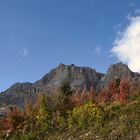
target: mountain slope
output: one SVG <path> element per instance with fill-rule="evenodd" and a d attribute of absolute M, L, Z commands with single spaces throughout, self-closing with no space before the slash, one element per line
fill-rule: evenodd
<path fill-rule="evenodd" d="M 127 79 L 131 81 L 133 85 L 140 77 L 140 74 L 138 73 L 133 72 L 129 69 L 127 65 L 126 65 L 121 62 L 120 63 L 114 64 L 109 67 L 105 76 L 104 75 L 98 83 L 97 87 L 98 89 L 108 85 L 108 83 L 112 80 L 117 78 L 118 79 Z"/>
<path fill-rule="evenodd" d="M 101 77 L 105 75 L 97 72 L 95 71 L 97 70 L 87 67 L 80 67 L 73 65 L 68 65 L 60 64 L 59 66 L 52 70 L 44 76 L 39 80 L 34 83 L 17 83 L 12 86 L 8 89 L 0 94 L 0 104 L 13 104 L 11 105 L 15 104 L 21 107 L 23 107 L 24 103 L 28 100 L 34 100 L 36 96 L 36 94 L 41 92 L 50 94 L 52 90 L 57 89 L 58 89 L 61 84 L 63 81 L 67 81 L 69 82 L 72 89 L 74 90 L 77 88 L 82 88 L 85 86 L 86 86 L 88 90 L 91 86 L 97 87 L 96 86 L 101 78 Z"/>
<path fill-rule="evenodd" d="M 132 82 L 133 83 L 137 81 L 140 77 L 140 74 L 136 73 L 133 73 L 128 67 L 128 66 L 122 63 L 116 63 L 118 64 L 111 65 L 108 70 L 106 74 L 106 75 L 96 72 L 96 70 L 88 67 L 79 67 L 72 64 L 73 65 L 67 65 L 61 64 L 57 67 L 52 70 L 44 76 L 39 80 L 34 83 L 17 83 L 12 86 L 8 89 L 0 94 L 0 105 L 5 105 L 3 104 L 10 105 L 18 105 L 19 107 L 23 107 L 24 103 L 28 101 L 29 100 L 34 100 L 36 97 L 37 93 L 43 92 L 48 94 L 52 92 L 53 89 L 57 90 L 63 81 L 67 81 L 69 82 L 72 89 L 75 90 L 76 88 L 80 88 L 82 89 L 85 85 L 89 90 L 93 85 L 95 89 L 99 89 L 105 86 L 112 80 L 116 78 L 116 77 L 120 79 L 125 78 L 129 78 Z"/>
<path fill-rule="evenodd" d="M 88 89 L 92 86 L 96 86 L 101 78 L 104 74 L 99 73 L 94 69 L 92 69 L 88 67 L 78 67 L 74 65 L 68 65 L 60 64 L 58 67 L 52 70 L 47 74 L 40 80 L 34 83 L 35 87 L 39 87 L 37 88 L 42 89 L 45 91 L 52 90 L 52 89 L 60 86 L 62 81 L 67 81 L 69 82 L 72 89 L 81 88 L 85 85 Z"/>

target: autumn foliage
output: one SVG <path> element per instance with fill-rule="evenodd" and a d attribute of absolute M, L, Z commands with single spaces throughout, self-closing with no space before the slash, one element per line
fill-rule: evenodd
<path fill-rule="evenodd" d="M 35 102 L 27 101 L 27 102 L 22 110 L 19 109 L 15 106 L 10 107 L 5 117 L 0 118 L 0 139 L 6 139 L 14 136 L 15 132 L 18 132 L 21 136 L 25 133 L 29 134 L 25 136 L 29 138 L 31 134 L 32 139 L 35 139 L 38 134 L 43 138 L 53 131 L 59 131 L 63 132 L 66 129 L 73 128 L 77 127 L 77 130 L 90 126 L 90 125 L 96 129 L 102 128 L 102 131 L 107 134 L 105 130 L 103 131 L 106 119 L 112 119 L 114 113 L 118 116 L 117 111 L 121 111 L 121 107 L 129 104 L 130 93 L 134 92 L 131 87 L 129 79 L 124 79 L 120 80 L 115 80 L 110 82 L 107 87 L 105 87 L 97 91 L 92 87 L 88 91 L 85 85 L 82 89 L 77 89 L 76 91 L 72 91 L 68 83 L 63 83 L 59 90 L 51 95 L 44 94 L 40 93 L 37 97 Z M 126 116 L 123 114 L 123 120 Z M 119 120 L 121 124 L 122 120 Z"/>

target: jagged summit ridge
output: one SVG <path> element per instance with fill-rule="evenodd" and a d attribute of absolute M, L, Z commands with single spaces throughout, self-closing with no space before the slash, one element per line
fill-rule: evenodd
<path fill-rule="evenodd" d="M 73 89 L 76 89 L 78 87 L 83 87 L 84 84 L 85 86 L 86 84 L 87 88 L 92 86 L 94 85 L 95 87 L 98 83 L 98 82 L 104 74 L 102 74 L 95 71 L 97 70 L 87 67 L 80 67 L 73 65 L 75 64 L 69 65 L 65 65 L 61 63 L 58 67 L 52 70 L 47 74 L 40 80 L 35 83 L 35 85 L 46 90 L 49 88 L 52 88 L 58 86 L 58 87 L 60 86 L 62 81 L 68 81 Z"/>
<path fill-rule="evenodd" d="M 140 77 L 140 74 L 138 73 L 133 72 L 129 69 L 127 65 L 122 63 L 123 62 L 118 62 L 120 63 L 110 65 L 110 66 L 107 71 L 106 75 L 102 77 L 100 81 L 98 83 L 97 87 L 98 89 L 103 87 L 107 85 L 110 81 L 116 78 L 123 79 L 128 79 L 132 81 L 133 82 L 137 81 Z"/>
<path fill-rule="evenodd" d="M 97 90 L 105 86 L 113 79 L 117 77 L 121 79 L 126 77 L 130 79 L 131 79 L 132 82 L 136 82 L 140 77 L 140 74 L 132 72 L 128 67 L 128 66 L 120 62 L 121 63 L 114 64 L 109 67 L 106 74 L 101 74 L 103 73 L 96 72 L 96 70 L 89 67 L 80 67 L 73 65 L 75 64 L 68 65 L 60 64 L 55 68 L 45 75 L 39 80 L 34 83 L 17 83 L 12 86 L 8 89 L 0 94 L 0 104 L 15 104 L 21 107 L 23 107 L 24 103 L 28 100 L 31 99 L 31 100 L 35 99 L 36 95 L 41 92 L 47 93 L 51 93 L 52 90 L 57 89 L 58 89 L 61 84 L 61 82 L 65 81 L 69 82 L 72 89 L 82 88 L 85 86 L 89 89 L 93 86 Z"/>

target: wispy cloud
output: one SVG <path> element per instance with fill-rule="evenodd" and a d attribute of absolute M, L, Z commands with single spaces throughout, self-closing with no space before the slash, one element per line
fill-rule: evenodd
<path fill-rule="evenodd" d="M 135 5 L 135 3 L 129 3 L 129 7 L 134 7 Z"/>
<path fill-rule="evenodd" d="M 123 62 L 128 64 L 129 68 L 133 71 L 138 72 L 140 72 L 140 16 L 136 15 L 138 16 L 129 17 L 129 23 L 128 25 L 123 32 L 118 33 L 116 39 L 114 43 L 114 45 L 111 51 L 113 55 L 117 56 L 118 59 Z"/>
<path fill-rule="evenodd" d="M 104 23 L 103 21 L 99 23 L 99 27 L 103 27 L 105 25 L 105 21 Z"/>
<path fill-rule="evenodd" d="M 24 48 L 23 51 L 23 57 L 25 57 L 29 55 L 28 49 L 26 48 Z"/>
<path fill-rule="evenodd" d="M 130 22 L 132 18 L 140 16 L 140 9 L 138 8 L 139 9 L 135 9 L 131 11 L 127 14 L 126 19 Z"/>
<path fill-rule="evenodd" d="M 11 18 L 9 19 L 10 23 L 17 25 L 21 25 L 26 26 L 26 25 L 22 19 L 15 18 Z"/>
<path fill-rule="evenodd" d="M 134 14 L 136 15 L 140 15 L 140 9 L 135 9 Z"/>
<path fill-rule="evenodd" d="M 21 22 L 19 20 L 12 18 L 11 17 L 10 22 L 14 24 L 19 24 Z"/>
<path fill-rule="evenodd" d="M 115 25 L 111 28 L 116 31 L 117 30 L 121 28 L 122 27 L 122 23 L 119 23 Z"/>
<path fill-rule="evenodd" d="M 129 0 L 128 6 L 131 7 L 135 7 L 137 5 L 131 0 Z"/>
<path fill-rule="evenodd" d="M 93 55 L 96 55 L 101 56 L 102 53 L 101 48 L 99 45 L 98 47 L 96 47 L 93 51 Z"/>

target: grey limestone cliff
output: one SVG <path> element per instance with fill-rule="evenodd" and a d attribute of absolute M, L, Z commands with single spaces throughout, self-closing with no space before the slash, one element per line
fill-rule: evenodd
<path fill-rule="evenodd" d="M 121 63 L 114 64 L 110 66 L 106 74 L 101 74 L 103 73 L 96 72 L 96 70 L 88 67 L 80 67 L 73 65 L 75 64 L 69 65 L 59 64 L 59 66 L 55 68 L 48 73 L 39 80 L 34 83 L 17 83 L 12 86 L 8 89 L 0 94 L 0 105 L 18 105 L 19 107 L 23 107 L 25 103 L 29 100 L 33 100 L 35 99 L 37 94 L 41 92 L 48 94 L 52 94 L 51 93 L 54 89 L 58 89 L 63 81 L 65 81 L 69 82 L 72 89 L 74 90 L 78 88 L 83 88 L 85 85 L 89 90 L 93 85 L 96 90 L 97 90 L 105 86 L 107 86 L 110 81 L 117 77 L 121 79 L 126 78 L 130 79 L 130 81 L 135 82 L 140 78 L 140 74 L 132 72 L 128 67 L 128 66 L 120 62 Z"/>

